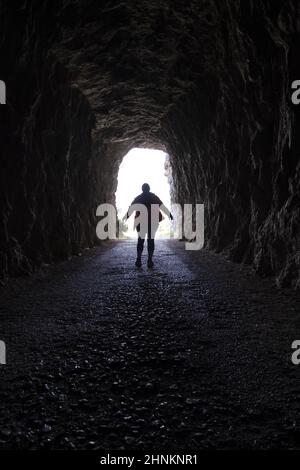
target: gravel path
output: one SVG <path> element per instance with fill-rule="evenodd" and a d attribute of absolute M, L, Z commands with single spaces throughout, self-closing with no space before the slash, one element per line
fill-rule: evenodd
<path fill-rule="evenodd" d="M 7 365 L 0 365 L 0 448 L 47 449 L 165 449 L 172 450 L 218 448 L 300 448 L 300 368 L 291 363 L 291 342 L 300 338 L 300 295 L 290 290 L 279 291 L 272 280 L 263 280 L 254 276 L 249 268 L 234 264 L 217 255 L 202 250 L 198 252 L 185 251 L 183 243 L 158 241 L 154 270 L 134 268 L 135 245 L 131 240 L 91 250 L 69 261 L 45 268 L 29 278 L 12 282 L 1 292 L 0 337 L 7 344 Z"/>

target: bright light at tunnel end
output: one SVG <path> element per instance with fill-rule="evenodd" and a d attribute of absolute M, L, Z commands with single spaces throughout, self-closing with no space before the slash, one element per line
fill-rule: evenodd
<path fill-rule="evenodd" d="M 168 175 L 166 171 L 166 162 L 168 157 L 165 152 L 158 150 L 139 148 L 134 148 L 125 155 L 119 167 L 118 180 L 118 184 L 116 194 L 116 206 L 119 214 L 125 213 L 133 200 L 141 191 L 142 184 L 146 182 L 150 185 L 150 190 L 159 196 L 166 206 L 170 208 L 170 185 L 168 179 Z"/>
<path fill-rule="evenodd" d="M 185 239 L 185 249 L 190 250 L 200 250 L 204 244 L 204 204 L 193 204 L 188 203 L 181 205 L 170 201 L 170 182 L 172 178 L 168 155 L 162 151 L 149 149 L 134 148 L 124 157 L 120 165 L 118 177 L 118 185 L 116 195 L 116 208 L 113 204 L 107 203 L 100 204 L 97 208 L 96 216 L 101 218 L 96 227 L 97 237 L 101 240 L 111 239 L 111 240 L 128 238 L 135 236 L 135 230 L 124 223 L 124 215 L 129 212 L 140 211 L 135 216 L 135 226 L 137 222 L 147 231 L 148 223 L 148 211 L 145 206 L 133 207 L 132 203 L 136 196 L 141 193 L 142 184 L 149 183 L 151 192 L 156 194 L 164 204 L 155 208 L 156 204 L 151 204 L 151 227 L 156 224 L 159 228 L 157 232 L 157 238 L 176 239 Z M 170 211 L 166 208 L 171 208 L 171 212 L 174 216 L 172 222 L 162 216 L 162 220 L 158 220 L 160 209 L 170 217 Z"/>

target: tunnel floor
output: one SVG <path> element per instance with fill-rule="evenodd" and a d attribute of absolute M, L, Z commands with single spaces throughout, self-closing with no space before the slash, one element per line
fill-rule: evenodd
<path fill-rule="evenodd" d="M 221 256 L 204 251 L 185 251 L 182 243 L 171 241 L 157 241 L 154 270 L 134 268 L 135 246 L 132 241 L 121 241 L 86 252 L 70 261 L 47 267 L 28 278 L 10 282 L 1 293 L 1 338 L 7 345 L 7 365 L 0 366 L 0 447 L 27 449 L 165 449 L 292 448 L 300 448 L 300 368 L 291 363 L 291 343 L 300 337 L 300 299 L 298 294 L 290 290 L 278 290 L 273 281 L 257 278 L 250 269 L 227 261 Z"/>

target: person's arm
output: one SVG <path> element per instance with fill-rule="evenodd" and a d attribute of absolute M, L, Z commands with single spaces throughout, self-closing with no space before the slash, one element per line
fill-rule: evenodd
<path fill-rule="evenodd" d="M 128 209 L 128 210 L 124 216 L 122 220 L 125 221 L 131 216 L 134 211 L 134 209 L 132 209 L 132 207 L 136 202 L 136 198 L 135 198 L 130 205 Z"/>
<path fill-rule="evenodd" d="M 173 220 L 173 216 L 169 210 L 163 203 L 159 198 L 159 203 L 160 209 L 171 219 L 169 220 Z"/>

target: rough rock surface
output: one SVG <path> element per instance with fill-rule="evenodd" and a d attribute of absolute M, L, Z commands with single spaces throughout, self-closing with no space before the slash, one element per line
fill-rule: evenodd
<path fill-rule="evenodd" d="M 8 105 L 1 108 L 1 198 L 3 205 L 1 223 L 1 272 L 4 276 L 26 271 L 36 264 L 69 255 L 95 243 L 95 208 L 99 203 L 114 201 L 118 166 L 124 154 L 134 145 L 161 148 L 169 152 L 173 170 L 175 202 L 204 202 L 206 207 L 206 238 L 209 249 L 226 252 L 233 260 L 252 263 L 261 275 L 276 275 L 280 285 L 299 285 L 300 274 L 299 233 L 299 175 L 299 111 L 290 103 L 290 87 L 292 80 L 299 79 L 299 40 L 300 18 L 298 1 L 251 0 L 135 1 L 51 0 L 23 2 L 19 7 L 8 1 L 1 1 L 0 30 L 0 78 L 6 80 L 8 89 Z"/>
<path fill-rule="evenodd" d="M 7 365 L 0 367 L 0 449 L 89 449 L 113 450 L 153 449 L 182 450 L 255 448 L 262 449 L 300 448 L 300 368 L 291 362 L 291 343 L 300 336 L 299 313 L 300 301 L 298 292 L 277 289 L 272 281 L 255 277 L 249 268 L 225 260 L 220 256 L 203 250 L 197 253 L 185 251 L 178 242 L 157 242 L 156 264 L 153 270 L 133 268 L 135 245 L 131 242 L 117 242 L 109 251 L 99 247 L 80 257 L 45 269 L 29 278 L 11 282 L 1 294 L 1 337 L 7 343 Z"/>

